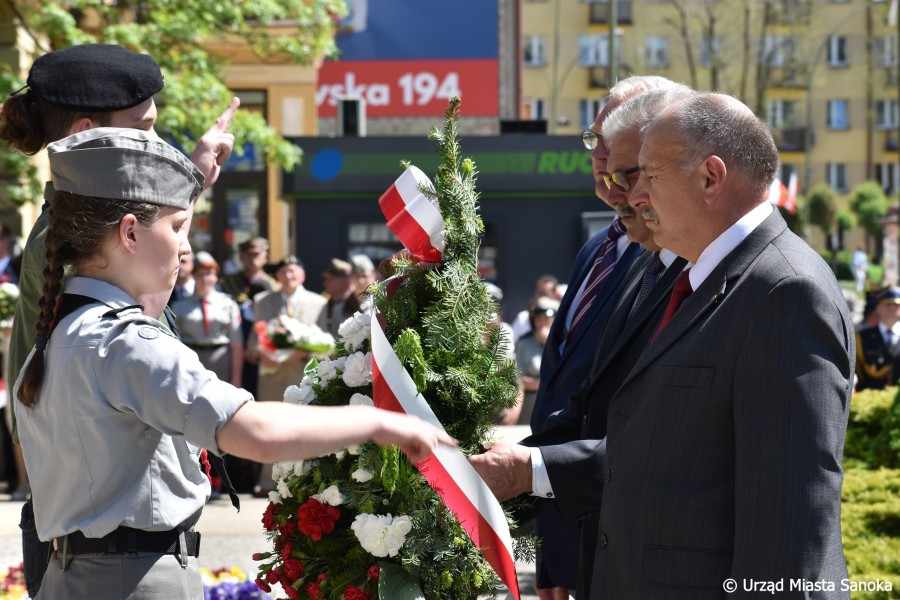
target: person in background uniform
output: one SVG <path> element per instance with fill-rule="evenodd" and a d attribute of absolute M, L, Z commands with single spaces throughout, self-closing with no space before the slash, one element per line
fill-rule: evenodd
<path fill-rule="evenodd" d="M 353 316 L 361 307 L 353 288 L 351 264 L 337 258 L 333 258 L 323 273 L 323 288 L 328 297 L 327 303 L 319 316 L 317 324 L 322 331 L 329 333 L 337 339 L 339 326 L 348 318 Z"/>
<path fill-rule="evenodd" d="M 195 292 L 192 297 L 177 301 L 171 307 L 184 343 L 198 354 L 201 363 L 223 381 L 227 381 L 236 387 L 241 387 L 241 376 L 244 352 L 241 331 L 241 319 L 238 306 L 230 296 L 215 289 L 218 279 L 219 265 L 208 252 L 198 252 L 194 258 L 194 270 Z"/>
<path fill-rule="evenodd" d="M 194 256 L 190 254 L 181 257 L 175 286 L 174 287 L 168 303 L 170 306 L 174 303 L 181 300 L 194 297 L 196 283 L 194 277 Z"/>
<path fill-rule="evenodd" d="M 53 51 L 34 60 L 27 79 L 27 86 L 7 99 L 0 110 L 0 139 L 26 154 L 33 155 L 49 143 L 75 133 L 102 126 L 124 127 L 152 132 L 158 114 L 153 96 L 163 88 L 163 76 L 153 57 L 129 51 L 120 45 L 84 44 Z M 29 236 L 24 249 L 20 278 L 20 298 L 16 307 L 8 367 L 9 379 L 15 380 L 33 344 L 45 269 L 47 263 L 44 237 L 50 214 L 46 209 L 54 191 L 49 181 L 44 189 L 44 207 Z M 228 130 L 240 101 L 235 97 L 229 106 L 198 142 L 190 160 L 204 173 L 206 188 L 214 184 L 233 147 L 234 139 Z M 150 311 L 162 310 L 170 295 L 170 289 L 164 296 L 137 299 Z M 186 228 L 190 227 L 193 204 L 188 209 Z"/>
<path fill-rule="evenodd" d="M 35 494 L 35 512 L 38 535 L 55 549 L 37 597 L 45 599 L 141 600 L 204 599 L 198 563 L 199 537 L 193 530 L 211 489 L 198 461 L 200 446 L 218 454 L 230 452 L 259 460 L 293 460 L 313 457 L 370 439 L 403 448 L 413 461 L 423 458 L 440 442 L 453 443 L 449 437 L 418 419 L 369 407 L 311 407 L 255 402 L 247 392 L 218 379 L 158 321 L 163 309 L 144 315 L 137 299 L 148 295 L 168 297 L 175 280 L 179 256 L 187 253 L 187 209 L 202 189 L 203 175 L 173 148 L 145 132 L 106 128 L 88 130 L 50 145 L 49 156 L 55 190 L 46 237 L 49 261 L 34 346 L 15 388 L 21 438 Z M 53 323 L 59 290 L 64 285 L 58 323 Z M 75 270 L 63 285 L 64 267 Z"/>
<path fill-rule="evenodd" d="M 856 390 L 873 389 L 882 389 L 889 385 L 896 385 L 900 379 L 900 288 L 894 287 L 881 291 L 876 298 L 877 302 L 874 312 L 878 323 L 863 328 L 857 331 L 856 360 Z"/>

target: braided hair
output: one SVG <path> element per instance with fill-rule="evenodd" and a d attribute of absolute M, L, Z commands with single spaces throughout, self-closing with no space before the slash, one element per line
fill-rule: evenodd
<path fill-rule="evenodd" d="M 73 124 L 80 119 L 88 118 L 97 126 L 109 126 L 112 116 L 112 112 L 87 112 L 68 109 L 51 104 L 29 89 L 25 92 L 13 95 L 4 102 L 0 111 L 0 139 L 29 156 L 35 154 L 48 144 L 68 136 Z"/>
<path fill-rule="evenodd" d="M 61 291 L 67 264 L 76 267 L 99 252 L 110 235 L 126 215 L 133 214 L 143 226 L 150 226 L 159 218 L 161 207 L 153 204 L 122 200 L 83 196 L 67 192 L 57 191 L 51 201 L 51 213 L 45 242 L 47 263 L 44 273 L 43 294 L 39 302 L 40 312 L 36 327 L 35 351 L 22 372 L 18 392 L 18 400 L 29 407 L 36 403 L 44 372 L 44 351 L 54 325 L 55 316 L 61 297 Z"/>

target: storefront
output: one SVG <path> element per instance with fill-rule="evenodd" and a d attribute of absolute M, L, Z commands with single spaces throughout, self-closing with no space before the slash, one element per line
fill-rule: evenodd
<path fill-rule="evenodd" d="M 461 139 L 463 155 L 473 157 L 478 171 L 477 186 L 485 232 L 480 252 L 480 269 L 484 277 L 504 289 L 504 317 L 509 319 L 525 306 L 537 277 L 548 272 L 567 282 L 574 257 L 587 238 L 612 220 L 613 212 L 594 195 L 590 157 L 578 138 L 531 135 L 509 135 Z M 282 196 L 294 203 L 296 251 L 307 266 L 309 289 L 321 289 L 319 276 L 330 258 L 365 253 L 376 262 L 401 248 L 398 240 L 388 231 L 377 200 L 402 171 L 401 160 L 408 160 L 433 178 L 439 159 L 427 139 L 406 137 L 328 138 L 303 137 L 290 139 L 304 150 L 304 164 L 294 172 L 283 175 Z"/>

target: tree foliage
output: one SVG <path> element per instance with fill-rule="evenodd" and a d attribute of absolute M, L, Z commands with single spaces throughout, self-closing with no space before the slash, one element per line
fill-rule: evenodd
<path fill-rule="evenodd" d="M 334 37 L 336 19 L 346 14 L 343 0 L 244 0 L 240 2 L 204 2 L 199 0 L 44 0 L 40 2 L 9 0 L 18 21 L 35 40 L 38 56 L 48 51 L 83 43 L 112 43 L 153 56 L 159 63 L 165 79 L 165 87 L 158 97 L 160 108 L 157 128 L 171 135 L 177 143 L 190 152 L 196 140 L 215 120 L 228 103 L 232 94 L 224 84 L 225 59 L 212 55 L 208 49 L 211 42 L 233 48 L 249 47 L 260 60 L 310 65 L 322 57 L 335 53 Z M 271 163 L 290 170 L 300 162 L 301 151 L 268 126 L 261 114 L 240 110 L 230 130 L 236 135 L 236 149 L 247 143 L 254 143 Z M 8 70 L 0 82 L 0 93 L 6 95 L 25 84 Z M 1 158 L 9 173 L 25 175 L 23 164 L 11 164 L 5 150 Z M 24 192 L 10 199 L 19 202 L 33 195 Z"/>
<path fill-rule="evenodd" d="M 810 224 L 818 226 L 826 237 L 830 237 L 834 228 L 836 215 L 837 211 L 835 201 L 836 195 L 833 189 L 827 183 L 821 183 L 814 187 L 807 198 L 808 219 Z"/>
<path fill-rule="evenodd" d="M 857 217 L 859 225 L 863 227 L 867 233 L 877 238 L 881 237 L 882 226 L 879 222 L 885 215 L 889 207 L 889 202 L 879 184 L 875 182 L 866 182 L 857 186 L 851 194 L 850 201 L 851 210 Z"/>

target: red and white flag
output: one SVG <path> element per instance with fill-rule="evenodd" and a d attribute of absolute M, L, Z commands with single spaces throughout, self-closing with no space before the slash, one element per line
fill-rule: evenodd
<path fill-rule="evenodd" d="M 410 252 L 417 258 L 425 262 L 436 263 L 441 261 L 444 248 L 444 223 L 440 212 L 425 195 L 420 192 L 421 187 L 434 188 L 427 176 L 415 166 L 410 166 L 379 199 L 379 205 L 387 221 L 388 226 Z"/>
<path fill-rule="evenodd" d="M 516 600 L 520 598 L 510 535 L 505 514 L 491 491 L 458 449 L 441 445 L 427 458 L 415 465 L 456 518 Z M 443 427 L 417 388 L 388 341 L 376 313 L 371 323 L 373 392 L 375 407 L 417 416 L 439 428 Z"/>
<path fill-rule="evenodd" d="M 782 207 L 789 211 L 792 215 L 796 212 L 797 178 L 796 173 L 792 173 L 789 180 L 788 186 L 786 186 L 776 177 L 770 186 L 768 200 L 772 205 Z"/>

